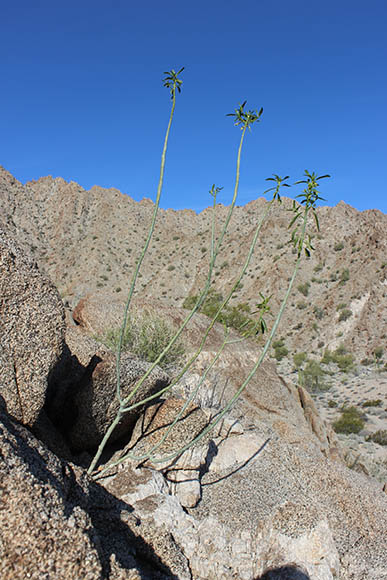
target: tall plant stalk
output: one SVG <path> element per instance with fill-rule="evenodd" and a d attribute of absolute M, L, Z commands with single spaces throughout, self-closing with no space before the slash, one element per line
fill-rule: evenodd
<path fill-rule="evenodd" d="M 239 188 L 241 157 L 242 148 L 246 130 L 251 128 L 252 124 L 259 121 L 263 111 L 244 111 L 245 103 L 239 106 L 231 116 L 235 117 L 235 125 L 241 125 L 242 132 L 237 153 L 236 178 L 232 202 L 216 245 L 213 238 L 211 244 L 211 256 L 208 274 L 205 286 L 196 303 L 175 334 L 165 348 L 151 365 L 128 395 L 122 400 L 121 393 L 120 360 L 129 307 L 142 261 L 147 251 L 154 228 L 158 210 L 164 172 L 165 156 L 170 128 L 173 116 L 176 93 L 176 88 L 180 91 L 181 82 L 173 71 L 174 76 L 173 82 L 170 88 L 173 102 L 171 112 L 170 120 L 167 131 L 163 150 L 158 191 L 154 213 L 147 239 L 134 273 L 124 314 L 124 321 L 122 325 L 118 347 L 116 368 L 117 380 L 116 394 L 119 404 L 119 409 L 115 418 L 109 427 L 100 444 L 88 470 L 89 475 L 93 472 L 106 445 L 125 412 L 132 410 L 126 406 L 140 389 L 150 374 L 179 338 L 187 325 L 203 303 L 210 287 L 214 265 L 233 212 Z M 214 198 L 213 208 L 215 213 L 216 205 L 216 195 L 221 190 L 213 185 L 211 192 Z M 215 230 L 213 224 L 212 231 L 213 236 Z"/>
<path fill-rule="evenodd" d="M 158 449 L 166 437 L 142 456 L 136 456 L 129 453 L 116 463 L 120 463 L 128 457 L 136 461 L 143 461 L 148 458 L 154 463 L 163 463 L 171 461 L 197 443 L 215 427 L 230 410 L 242 394 L 261 365 L 270 347 L 279 325 L 294 284 L 304 252 L 309 257 L 312 249 L 311 236 L 306 231 L 309 215 L 313 215 L 319 230 L 318 218 L 316 212 L 316 201 L 323 199 L 318 194 L 318 181 L 329 176 L 325 175 L 319 177 L 306 171 L 307 180 L 298 181 L 297 184 L 302 183 L 308 184 L 304 192 L 296 197 L 301 197 L 301 207 L 294 204 L 292 210 L 295 215 L 291 221 L 289 227 L 294 226 L 290 240 L 297 250 L 297 258 L 289 284 L 272 328 L 260 355 L 240 387 L 218 415 L 199 435 L 193 438 L 186 444 L 167 456 L 160 458 L 153 456 L 154 451 Z M 227 342 L 226 338 L 219 351 L 205 373 L 205 377 L 216 361 Z M 177 422 L 177 418 L 169 429 L 167 434 Z M 185 412 L 181 409 L 179 418 Z M 187 402 L 184 410 L 189 406 Z M 265 304 L 265 300 L 261 303 Z"/>
<path fill-rule="evenodd" d="M 165 136 L 161 158 L 159 179 L 154 209 L 151 223 L 146 240 L 136 265 L 129 289 L 124 311 L 123 320 L 119 337 L 116 356 L 116 396 L 120 406 L 118 413 L 116 418 L 110 426 L 103 440 L 104 444 L 100 445 L 88 469 L 88 474 L 92 473 L 97 463 L 106 444 L 115 428 L 118 424 L 122 416 L 121 379 L 121 356 L 130 306 L 134 292 L 136 283 L 142 263 L 147 252 L 154 230 L 158 213 L 164 177 L 166 156 L 170 132 L 174 115 L 176 102 L 176 93 L 181 91 L 182 82 L 179 76 L 185 68 L 183 67 L 176 73 L 174 69 L 165 73 L 163 83 L 170 91 L 172 101 L 169 120 Z"/>
<path fill-rule="evenodd" d="M 211 330 L 234 293 L 246 271 L 251 260 L 261 228 L 274 202 L 281 202 L 280 187 L 290 187 L 286 182 L 288 177 L 282 178 L 276 175 L 268 181 L 275 181 L 275 186 L 265 192 L 274 191 L 273 197 L 256 227 L 245 262 L 231 289 L 211 320 L 196 351 L 171 384 L 155 393 L 132 404 L 130 402 L 155 368 L 176 342 L 192 318 L 202 305 L 207 296 L 211 284 L 213 269 L 232 216 L 239 190 L 241 157 L 244 140 L 247 129 L 251 130 L 253 124 L 260 121 L 263 109 L 259 111 L 245 110 L 246 101 L 228 116 L 234 117 L 234 124 L 242 130 L 237 153 L 235 185 L 232 200 L 223 226 L 216 241 L 215 238 L 216 198 L 221 188 L 212 185 L 210 193 L 213 197 L 213 211 L 211 231 L 211 248 L 208 272 L 204 286 L 193 307 L 167 345 L 125 398 L 121 395 L 121 355 L 130 306 L 139 272 L 144 258 L 148 250 L 155 226 L 163 183 L 167 146 L 176 104 L 176 92 L 180 92 L 182 83 L 179 76 L 183 69 L 176 73 L 173 69 L 164 79 L 164 86 L 170 89 L 172 104 L 161 159 L 159 180 L 154 210 L 146 241 L 136 265 L 129 289 L 118 344 L 116 362 L 116 394 L 119 406 L 116 416 L 107 430 L 89 467 L 88 473 L 92 474 L 108 441 L 124 414 L 157 398 L 168 391 L 181 379 L 201 353 Z M 173 459 L 201 439 L 216 425 L 235 403 L 242 393 L 259 367 L 269 348 L 282 316 L 298 270 L 303 250 L 308 254 L 312 248 L 311 237 L 306 234 L 306 227 L 309 213 L 312 212 L 319 227 L 315 206 L 318 196 L 318 180 L 328 176 L 318 177 L 313 173 L 304 172 L 307 179 L 296 183 L 304 183 L 308 185 L 301 196 L 301 206 L 294 204 L 292 210 L 294 214 L 289 227 L 293 227 L 291 240 L 297 251 L 297 258 L 292 278 L 271 331 L 261 354 L 243 383 L 233 397 L 219 414 L 198 437 L 194 438 L 184 446 L 162 461 Z M 150 458 L 155 462 L 154 453 L 162 444 L 196 395 L 200 387 L 227 344 L 234 342 L 227 340 L 227 331 L 223 343 L 204 373 L 197 387 L 177 414 L 161 440 L 148 451 L 145 455 L 138 457 L 128 453 L 113 464 L 120 463 L 128 457 L 141 461 Z M 268 304 L 270 297 L 266 298 L 261 294 L 261 302 L 257 304 L 259 317 L 255 325 L 246 331 L 245 336 L 237 340 L 243 340 L 252 333 L 265 332 L 267 328 L 264 316 L 270 309 Z M 99 475 L 113 465 L 108 464 Z M 299 209 L 304 205 L 304 213 Z"/>

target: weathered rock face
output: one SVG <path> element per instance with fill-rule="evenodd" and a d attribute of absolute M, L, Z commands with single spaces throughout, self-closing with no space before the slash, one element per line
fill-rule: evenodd
<path fill-rule="evenodd" d="M 234 406 L 232 416 L 236 419 L 247 421 L 253 426 L 265 424 L 284 440 L 290 444 L 299 444 L 307 448 L 311 445 L 318 445 L 326 456 L 339 456 L 337 438 L 330 427 L 321 419 L 309 395 L 304 391 L 302 403 L 297 388 L 292 384 L 287 382 L 277 374 L 275 364 L 266 360 L 254 375 L 241 396 Z M 227 348 L 216 364 L 215 370 L 206 379 L 193 400 L 203 407 L 214 407 L 218 412 L 233 397 L 247 376 L 257 359 L 256 345 L 247 342 L 242 344 L 245 349 Z M 176 387 L 176 391 L 187 397 L 197 388 L 203 374 L 217 352 L 208 350 L 201 353 L 192 367 L 192 374 L 185 376 Z"/>
<path fill-rule="evenodd" d="M 142 524 L 132 512 L 131 506 L 117 500 L 87 478 L 81 469 L 71 464 L 61 461 L 52 454 L 25 429 L 10 418 L 2 407 L 0 411 L 0 577 L 4 580 L 16 580 L 50 578 L 57 580 L 81 579 L 86 580 L 151 580 L 155 579 L 164 580 L 183 577 L 187 569 L 185 559 L 169 539 L 158 533 L 159 547 L 163 545 L 172 560 L 173 570 L 153 551 L 152 544 L 157 544 L 153 528 Z M 149 538 L 145 542 L 140 534 Z"/>
<path fill-rule="evenodd" d="M 64 312 L 62 303 L 54 285 L 38 271 L 36 264 L 20 250 L 13 240 L 0 229 L 0 316 L 1 320 L 0 339 L 0 354 L 2 362 L 0 380 L 0 393 L 6 402 L 8 410 L 12 415 L 23 423 L 32 427 L 37 420 L 45 401 L 49 375 L 60 357 L 63 348 L 64 334 Z"/>
<path fill-rule="evenodd" d="M 206 464 L 207 460 L 210 436 L 206 435 L 193 446 L 184 451 L 184 449 L 193 439 L 199 436 L 208 425 L 209 417 L 201 408 L 186 401 L 172 396 L 147 408 L 137 422 L 128 446 L 131 456 L 144 457 L 146 453 L 151 453 L 151 457 L 144 462 L 147 467 L 162 472 L 169 486 L 171 493 L 177 496 L 182 506 L 186 508 L 191 508 L 196 506 L 201 496 L 201 488 L 200 484 L 201 470 Z M 124 455 L 126 450 L 117 453 L 117 458 Z"/>
<path fill-rule="evenodd" d="M 92 366 L 90 374 L 85 376 L 74 395 L 72 402 L 75 408 L 76 418 L 69 431 L 68 435 L 72 448 L 77 451 L 93 448 L 99 444 L 111 422 L 115 419 L 119 405 L 116 396 L 116 356 L 111 352 L 102 358 L 98 357 Z M 121 394 L 122 398 L 128 395 L 137 382 L 152 365 L 124 352 L 121 359 Z M 157 366 L 145 381 L 141 388 L 131 400 L 133 404 L 156 392 L 168 384 L 169 376 Z M 141 411 L 141 406 L 131 411 L 125 413 L 110 439 L 110 443 L 128 434 L 135 423 Z"/>
<path fill-rule="evenodd" d="M 194 400 L 203 407 L 198 411 L 191 403 L 176 426 L 176 432 L 155 451 L 153 457 L 164 462 L 147 462 L 153 469 L 135 469 L 136 463 L 126 462 L 113 469 L 103 483 L 113 494 L 131 503 L 140 517 L 161 529 L 167 528 L 188 559 L 193 577 L 202 580 L 231 579 L 251 580 L 259 578 L 294 578 L 306 580 L 356 580 L 387 579 L 387 567 L 384 561 L 384 535 L 387 528 L 387 498 L 377 483 L 347 469 L 342 462 L 329 459 L 340 455 L 333 453 L 337 444 L 306 393 L 289 386 L 277 375 L 273 364 L 264 364 L 230 414 L 217 425 L 211 435 L 176 459 L 168 462 L 165 457 L 203 428 L 220 409 L 220 399 L 228 400 L 244 377 L 252 355 L 228 352 Z M 159 407 L 150 408 L 136 426 L 129 447 L 136 454 L 160 441 L 183 404 L 183 399 L 171 398 Z M 187 376 L 173 391 L 188 396 L 197 390 L 198 375 Z M 197 363 L 197 371 L 202 373 L 214 353 L 203 352 Z"/>

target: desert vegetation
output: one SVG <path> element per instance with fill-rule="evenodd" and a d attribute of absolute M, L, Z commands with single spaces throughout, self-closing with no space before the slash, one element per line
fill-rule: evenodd
<path fill-rule="evenodd" d="M 159 356 L 172 339 L 175 333 L 175 328 L 164 319 L 156 315 L 149 312 L 144 312 L 140 313 L 134 313 L 128 318 L 121 344 L 122 351 L 129 350 L 135 355 L 149 362 L 154 362 Z M 182 341 L 178 339 L 159 362 L 159 366 L 167 369 L 174 365 L 178 364 L 185 351 L 184 345 Z M 98 341 L 102 342 L 112 350 L 117 351 L 121 336 L 121 329 L 108 329 L 103 337 L 96 337 Z"/>
<path fill-rule="evenodd" d="M 333 423 L 333 427 L 336 432 L 344 434 L 359 433 L 364 427 L 365 423 L 363 414 L 354 406 L 350 406 L 348 407 L 344 407 L 341 412 L 341 416 Z"/>
<path fill-rule="evenodd" d="M 176 97 L 181 91 L 182 82 L 181 78 L 182 68 L 177 73 L 174 69 L 166 73 L 163 82 L 170 95 L 171 107 L 161 158 L 159 180 L 152 218 L 143 248 L 137 260 L 131 281 L 125 306 L 122 326 L 119 332 L 110 333 L 108 339 L 116 350 L 116 395 L 119 405 L 117 415 L 107 430 L 89 467 L 89 473 L 93 474 L 105 447 L 124 414 L 159 397 L 170 389 L 185 374 L 202 350 L 210 331 L 216 322 L 222 322 L 225 328 L 224 341 L 203 375 L 202 382 L 226 346 L 261 334 L 267 336 L 259 356 L 235 394 L 225 405 L 223 409 L 197 437 L 172 453 L 170 458 L 176 457 L 205 435 L 222 419 L 242 393 L 256 372 L 273 343 L 276 359 L 283 357 L 286 348 L 281 341 L 272 343 L 293 287 L 303 257 L 309 258 L 313 250 L 313 235 L 310 229 L 312 217 L 315 226 L 319 231 L 319 222 L 315 206 L 321 198 L 319 194 L 320 180 L 330 176 L 305 171 L 304 178 L 294 183 L 303 187 L 290 208 L 289 241 L 295 259 L 293 269 L 277 315 L 269 330 L 265 318 L 271 309 L 270 301 L 272 297 L 259 292 L 255 309 L 252 313 L 243 305 L 230 307 L 229 303 L 237 290 L 243 288 L 242 279 L 249 267 L 262 227 L 274 204 L 281 204 L 281 194 L 284 187 L 289 188 L 289 176 L 281 177 L 275 174 L 267 179 L 271 186 L 263 193 L 271 195 L 271 200 L 256 225 L 253 237 L 243 265 L 235 275 L 234 282 L 226 296 L 210 292 L 217 259 L 233 214 L 239 189 L 241 158 L 245 137 L 261 119 L 264 110 L 246 109 L 246 100 L 229 115 L 237 128 L 241 131 L 237 153 L 235 183 L 232 201 L 222 227 L 217 232 L 216 211 L 217 198 L 223 188 L 213 184 L 209 192 L 213 200 L 210 239 L 208 245 L 202 245 L 203 256 L 208 255 L 208 271 L 205 284 L 200 293 L 190 298 L 187 304 L 191 309 L 178 330 L 170 337 L 165 346 L 158 343 L 158 348 L 149 348 L 153 361 L 149 368 L 128 395 L 123 397 L 121 391 L 121 355 L 126 343 L 130 342 L 133 349 L 136 341 L 133 337 L 130 312 L 131 303 L 142 264 L 148 251 L 155 227 L 159 208 L 164 176 L 167 147 L 176 105 Z M 210 314 L 209 323 L 196 352 L 185 364 L 172 383 L 154 394 L 136 403 L 132 402 L 152 370 L 175 351 L 184 330 L 194 315 L 202 309 Z M 134 458 L 139 461 L 153 457 L 154 452 L 163 442 L 195 396 L 194 392 L 172 422 L 162 440 L 143 456 Z M 154 341 L 141 328 L 136 332 L 146 337 L 146 345 L 141 347 L 147 349 Z M 229 338 L 229 327 L 237 328 L 241 333 L 240 338 Z M 309 285 L 302 285 L 300 292 L 307 296 Z M 175 268 L 175 264 L 169 264 L 168 270 Z M 153 335 L 160 332 L 153 327 Z"/>

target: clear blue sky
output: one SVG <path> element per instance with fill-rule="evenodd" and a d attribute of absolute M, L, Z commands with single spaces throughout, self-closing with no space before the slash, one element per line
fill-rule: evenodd
<path fill-rule="evenodd" d="M 140 3 L 129 0 L 14 0 L 2 3 L 0 25 L 1 72 L 0 111 L 0 162 L 22 182 L 50 174 L 79 182 L 86 189 L 95 184 L 119 189 L 138 200 L 145 196 L 154 198 L 159 170 L 159 158 L 170 106 L 169 96 L 161 82 L 163 71 L 185 66 L 183 91 L 179 97 L 166 167 L 163 207 L 202 209 L 210 204 L 208 192 L 212 182 L 224 187 L 220 201 L 228 204 L 233 188 L 236 150 L 240 132 L 225 115 L 246 99 L 251 108 L 265 107 L 262 122 L 248 135 L 242 169 L 239 205 L 260 196 L 266 185 L 264 179 L 274 173 L 299 179 L 305 169 L 333 175 L 323 182 L 323 192 L 329 206 L 343 200 L 359 209 L 377 208 L 387 213 L 387 121 L 387 0 L 379 0 L 211 0 L 144 0 Z"/>

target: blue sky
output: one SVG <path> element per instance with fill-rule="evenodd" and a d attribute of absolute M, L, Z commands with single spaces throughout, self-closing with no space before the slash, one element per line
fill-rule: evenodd
<path fill-rule="evenodd" d="M 185 66 L 183 90 L 178 100 L 168 155 L 162 207 L 202 209 L 210 204 L 208 191 L 213 182 L 225 188 L 219 201 L 229 203 L 233 187 L 236 153 L 240 132 L 225 115 L 246 99 L 250 108 L 265 108 L 261 123 L 248 135 L 243 158 L 239 202 L 240 206 L 261 195 L 271 174 L 290 175 L 294 182 L 302 176 L 304 169 L 333 175 L 322 183 L 322 193 L 330 206 L 343 200 L 359 209 L 377 208 L 387 213 L 386 179 L 387 159 L 387 81 L 386 0 L 244 0 L 194 0 L 144 0 L 140 3 L 129 0 L 15 0 L 2 3 L 0 29 L 3 80 L 0 95 L 0 163 L 22 182 L 49 174 L 77 182 L 87 189 L 95 184 L 119 189 L 137 199 L 156 196 L 160 154 L 170 107 L 169 95 L 162 86 L 162 71 Z"/>

